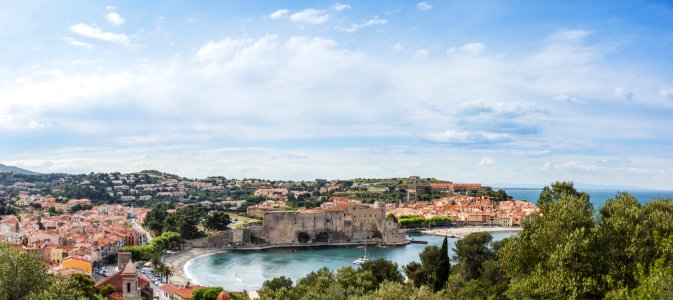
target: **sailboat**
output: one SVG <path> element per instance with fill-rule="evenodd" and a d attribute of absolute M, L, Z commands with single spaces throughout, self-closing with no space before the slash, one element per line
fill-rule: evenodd
<path fill-rule="evenodd" d="M 367 258 L 367 235 L 365 235 L 364 254 L 364 256 L 356 259 L 353 263 L 353 264 L 360 265 L 364 264 L 364 263 L 369 261 L 370 259 Z"/>

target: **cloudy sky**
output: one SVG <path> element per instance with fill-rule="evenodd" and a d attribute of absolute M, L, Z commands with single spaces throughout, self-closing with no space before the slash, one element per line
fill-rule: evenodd
<path fill-rule="evenodd" d="M 0 114 L 0 163 L 42 172 L 134 171 L 156 169 L 191 177 L 220 176 L 289 179 L 385 177 L 417 175 L 457 181 L 496 184 L 545 184 L 558 179 L 590 184 L 673 188 L 673 6 L 661 1 L 368 1 L 346 2 L 316 1 L 167 1 L 0 1 Z"/>

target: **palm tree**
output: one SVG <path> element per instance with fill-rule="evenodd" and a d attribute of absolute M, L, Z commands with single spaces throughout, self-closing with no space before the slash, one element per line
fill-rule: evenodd
<path fill-rule="evenodd" d="M 175 274 L 174 273 L 170 267 L 170 266 L 167 265 L 162 263 L 154 267 L 157 274 L 163 278 L 165 278 L 167 283 L 168 283 L 168 278 Z"/>

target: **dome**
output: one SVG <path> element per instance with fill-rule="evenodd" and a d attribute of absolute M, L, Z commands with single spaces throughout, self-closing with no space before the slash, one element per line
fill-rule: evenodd
<path fill-rule="evenodd" d="M 122 272 L 122 275 L 136 275 L 137 271 L 135 265 L 131 262 L 133 261 L 129 261 L 125 266 Z"/>
<path fill-rule="evenodd" d="M 222 291 L 218 296 L 216 299 L 217 300 L 231 300 L 231 298 L 229 294 L 225 291 Z"/>

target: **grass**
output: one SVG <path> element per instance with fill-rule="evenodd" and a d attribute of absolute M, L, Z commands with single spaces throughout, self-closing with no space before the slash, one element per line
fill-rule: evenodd
<path fill-rule="evenodd" d="M 239 229 L 251 224 L 260 223 L 263 221 L 261 220 L 244 216 L 238 214 L 230 213 L 229 214 L 230 218 L 232 219 L 236 219 L 243 222 L 244 223 L 236 224 L 232 225 L 232 228 Z"/>

